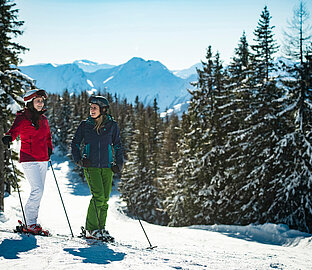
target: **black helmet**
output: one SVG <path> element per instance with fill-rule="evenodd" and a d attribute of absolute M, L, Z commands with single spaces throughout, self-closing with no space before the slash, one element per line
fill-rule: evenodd
<path fill-rule="evenodd" d="M 95 104 L 99 105 L 101 113 L 102 113 L 104 108 L 108 109 L 109 107 L 109 103 L 107 99 L 105 97 L 101 96 L 90 96 L 89 101 L 90 104 Z"/>

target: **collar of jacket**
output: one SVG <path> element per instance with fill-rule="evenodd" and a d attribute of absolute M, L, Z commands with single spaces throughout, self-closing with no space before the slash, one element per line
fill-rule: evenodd
<path fill-rule="evenodd" d="M 89 114 L 89 116 L 86 121 L 88 123 L 94 126 L 95 125 L 95 121 Z M 103 124 L 104 126 L 107 122 L 112 121 L 112 117 L 108 114 L 106 114 L 106 118 Z"/>
<path fill-rule="evenodd" d="M 24 115 L 27 119 L 31 119 L 33 116 L 33 114 L 37 114 L 39 117 L 39 118 L 47 111 L 44 109 L 41 111 L 37 111 L 34 109 L 33 111 L 28 108 L 25 108 L 25 109 L 19 112 L 18 114 L 21 113 L 19 114 L 24 114 Z"/>

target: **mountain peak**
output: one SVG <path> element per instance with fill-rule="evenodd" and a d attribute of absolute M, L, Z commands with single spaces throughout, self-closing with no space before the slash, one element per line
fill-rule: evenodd
<path fill-rule="evenodd" d="M 129 60 L 129 61 L 122 65 L 125 66 L 142 67 L 152 67 L 157 69 L 158 68 L 168 70 L 163 64 L 158 61 L 150 60 L 145 60 L 142 58 L 138 57 L 134 57 Z"/>
<path fill-rule="evenodd" d="M 98 65 L 98 63 L 96 62 L 84 59 L 80 60 L 77 60 L 73 62 L 75 64 L 80 65 L 78 64 L 91 65 Z"/>

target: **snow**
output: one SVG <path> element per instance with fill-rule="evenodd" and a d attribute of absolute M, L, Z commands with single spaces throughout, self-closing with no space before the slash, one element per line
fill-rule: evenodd
<path fill-rule="evenodd" d="M 125 205 L 120 199 L 115 184 L 109 203 L 109 210 L 107 224 L 107 228 L 116 239 L 117 244 L 89 245 L 83 240 L 69 237 L 55 237 L 27 236 L 4 232 L 0 231 L 0 261 L 1 269 L 142 269 L 266 269 L 274 268 L 279 269 L 311 269 L 312 261 L 311 255 L 312 241 L 312 235 L 289 229 L 286 225 L 274 224 L 239 226 L 222 225 L 181 227 L 177 228 L 160 226 L 142 222 L 151 243 L 158 247 L 152 250 L 146 249 L 149 245 L 137 220 L 125 215 Z M 78 235 L 84 222 L 90 197 L 90 193 L 86 183 L 81 182 L 76 174 L 72 172 L 73 164 L 65 157 L 54 155 L 52 157 L 53 166 L 74 235 Z M 60 234 L 71 235 L 51 169 L 50 167 L 47 175 L 46 184 L 39 215 L 39 222 L 53 234 Z M 0 229 L 12 229 L 22 217 L 18 197 L 15 191 L 12 195 L 5 197 L 5 212 L 0 215 Z M 26 180 L 21 180 L 21 196 L 25 206 L 29 190 L 29 186 Z M 17 168 L 21 169 L 20 164 L 15 164 Z"/>
<path fill-rule="evenodd" d="M 103 84 L 107 83 L 108 81 L 114 78 L 114 76 L 110 76 L 109 78 L 104 81 L 103 80 Z"/>
<path fill-rule="evenodd" d="M 89 86 L 94 87 L 93 83 L 91 83 L 93 82 L 88 79 L 87 81 L 88 85 L 91 85 Z"/>

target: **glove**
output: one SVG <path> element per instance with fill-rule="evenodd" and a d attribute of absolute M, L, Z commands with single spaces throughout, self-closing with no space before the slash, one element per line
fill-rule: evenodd
<path fill-rule="evenodd" d="M 2 140 L 3 144 L 7 145 L 9 148 L 9 145 L 12 141 L 13 140 L 11 135 L 6 135 L 2 137 Z"/>
<path fill-rule="evenodd" d="M 53 153 L 51 148 L 48 148 L 48 156 L 50 160 L 50 157 Z"/>
<path fill-rule="evenodd" d="M 123 168 L 123 164 L 117 164 L 113 162 L 111 164 L 111 170 L 115 173 L 121 173 L 121 172 Z"/>
<path fill-rule="evenodd" d="M 82 167 L 89 167 L 91 166 L 91 162 L 86 156 L 85 154 L 82 159 L 75 163 L 79 166 Z"/>

